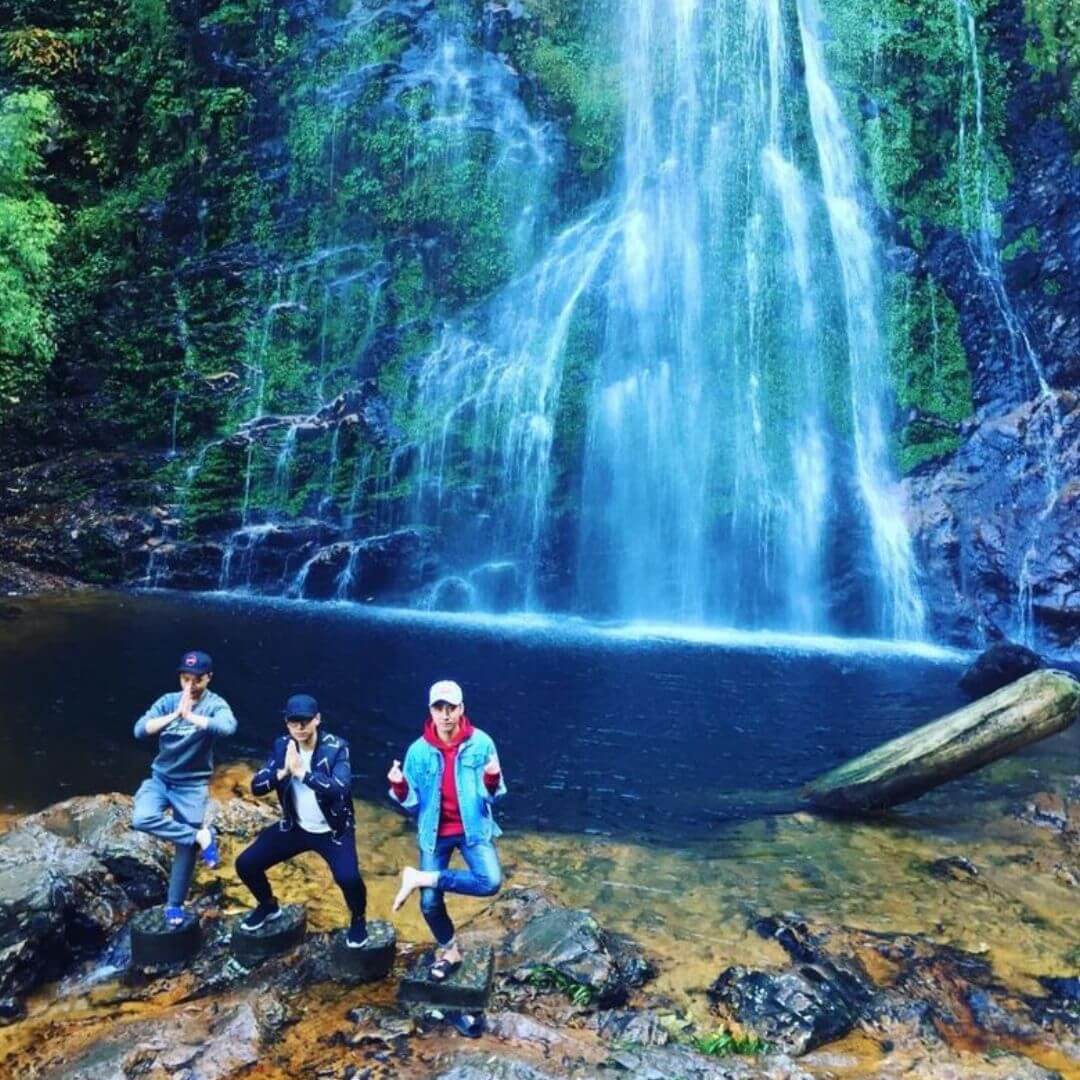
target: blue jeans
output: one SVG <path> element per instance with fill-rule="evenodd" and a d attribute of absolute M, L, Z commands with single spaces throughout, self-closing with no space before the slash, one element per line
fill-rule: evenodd
<path fill-rule="evenodd" d="M 444 901 L 444 893 L 449 892 L 473 896 L 491 896 L 498 892 L 502 882 L 502 871 L 494 844 L 485 840 L 471 845 L 466 844 L 464 834 L 437 839 L 434 853 L 420 852 L 420 870 L 439 871 L 438 885 L 431 888 L 422 888 L 420 902 L 422 912 L 439 946 L 446 946 L 454 939 L 454 926 L 447 912 Z M 460 850 L 468 869 L 448 869 L 454 849 Z"/>
<path fill-rule="evenodd" d="M 194 872 L 196 852 L 195 833 L 202 825 L 208 799 L 208 784 L 204 780 L 185 783 L 167 782 L 155 775 L 141 784 L 135 795 L 132 824 L 135 829 L 177 845 L 171 869 L 167 898 L 168 906 L 181 906 L 186 898 Z M 165 812 L 171 809 L 171 816 Z"/>

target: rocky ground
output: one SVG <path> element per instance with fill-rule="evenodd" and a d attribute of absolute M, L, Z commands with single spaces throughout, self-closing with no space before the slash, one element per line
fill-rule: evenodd
<path fill-rule="evenodd" d="M 918 868 L 939 913 L 934 921 L 903 895 L 892 898 L 893 919 L 875 916 L 869 904 L 856 916 L 841 889 L 795 912 L 785 883 L 755 892 L 717 868 L 713 903 L 724 911 L 733 890 L 741 895 L 741 912 L 717 922 L 718 952 L 680 945 L 664 921 L 679 916 L 645 891 L 632 898 L 633 925 L 656 928 L 632 936 L 574 901 L 609 884 L 612 868 L 594 859 L 561 887 L 540 869 L 574 840 L 538 841 L 528 855 L 507 842 L 508 885 L 493 902 L 465 904 L 464 943 L 494 947 L 497 974 L 482 1036 L 472 1041 L 426 1010 L 396 1003 L 397 978 L 423 946 L 423 926 L 413 910 L 398 920 L 399 954 L 393 977 L 366 987 L 342 985 L 328 975 L 328 930 L 343 923 L 344 911 L 318 860 L 306 857 L 273 874 L 280 897 L 308 905 L 309 935 L 301 948 L 248 972 L 228 956 L 227 917 L 248 903 L 230 868 L 237 851 L 275 812 L 244 795 L 248 771 L 240 766 L 221 771 L 214 784 L 227 859 L 219 876 L 200 871 L 195 900 L 204 924 L 204 947 L 189 970 L 133 971 L 126 928 L 132 913 L 163 898 L 169 852 L 129 827 L 130 797 L 118 795 L 83 796 L 8 822 L 0 841 L 0 1063 L 3 1076 L 101 1079 L 143 1076 L 190 1080 L 249 1076 L 527 1078 L 558 1077 L 729 1078 L 921 1077 L 1034 1078 L 1080 1077 L 1080 942 L 1072 915 L 1048 913 L 1080 889 L 1080 779 L 1015 806 L 1001 824 L 1031 855 L 1021 872 L 1048 904 L 1041 913 L 1007 885 L 1018 848 L 972 843 L 969 856 L 948 852 Z M 410 839 L 379 821 L 386 838 L 364 859 L 372 915 L 384 914 Z M 839 848 L 842 830 L 867 833 L 899 863 L 910 857 L 885 828 L 831 822 L 802 814 L 783 825 L 810 850 L 820 843 Z M 1017 939 L 1017 960 L 999 946 L 998 921 Z M 358 804 L 362 830 L 369 831 L 380 811 Z M 696 885 L 686 891 L 691 914 L 703 902 Z M 896 887 L 880 875 L 879 892 Z M 849 869 L 853 892 L 864 887 Z"/>

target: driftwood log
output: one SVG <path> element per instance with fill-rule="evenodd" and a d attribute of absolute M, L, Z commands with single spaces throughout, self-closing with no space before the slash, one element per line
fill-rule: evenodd
<path fill-rule="evenodd" d="M 913 799 L 939 785 L 1067 728 L 1080 712 L 1080 683 L 1069 674 L 1053 670 L 1036 671 L 954 712 L 895 739 L 816 778 L 803 789 L 803 796 L 816 806 L 835 810 L 857 812 L 881 809 Z"/>

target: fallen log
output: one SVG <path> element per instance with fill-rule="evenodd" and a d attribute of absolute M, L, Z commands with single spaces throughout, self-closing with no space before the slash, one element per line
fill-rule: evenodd
<path fill-rule="evenodd" d="M 1068 728 L 1080 711 L 1080 683 L 1068 673 L 1040 669 L 956 711 L 893 740 L 816 778 L 803 788 L 803 796 L 817 807 L 856 812 L 881 809 L 916 798 L 938 785 L 975 770 L 992 761 Z"/>

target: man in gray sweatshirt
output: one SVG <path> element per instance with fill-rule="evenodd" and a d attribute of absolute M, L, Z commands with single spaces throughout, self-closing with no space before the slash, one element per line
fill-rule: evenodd
<path fill-rule="evenodd" d="M 220 864 L 215 832 L 203 824 L 209 795 L 208 782 L 213 769 L 213 747 L 216 737 L 234 735 L 238 723 L 225 700 L 207 689 L 213 675 L 213 662 L 206 652 L 190 651 L 181 658 L 178 670 L 181 691 L 163 694 L 135 724 L 133 733 L 138 740 L 159 735 L 159 747 L 150 778 L 142 783 L 135 795 L 132 827 L 177 845 L 170 876 L 166 906 L 166 922 L 177 927 L 185 922 L 184 904 L 194 872 L 196 845 L 201 851 L 203 861 L 213 869 Z"/>

